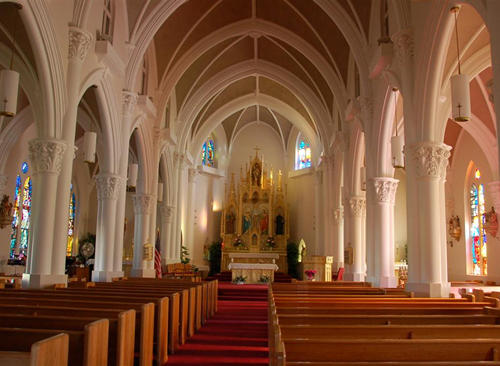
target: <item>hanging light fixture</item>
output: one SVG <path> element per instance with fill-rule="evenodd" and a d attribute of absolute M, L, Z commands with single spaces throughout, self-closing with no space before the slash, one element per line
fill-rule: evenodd
<path fill-rule="evenodd" d="M 450 81 L 451 85 L 452 113 L 453 119 L 457 122 L 466 122 L 470 120 L 471 116 L 470 91 L 469 86 L 469 79 L 467 75 L 461 73 L 461 65 L 459 43 L 457 20 L 457 14 L 460 8 L 458 7 L 453 7 L 449 10 L 454 13 L 455 21 L 455 35 L 457 52 L 458 68 L 458 74 L 451 77 Z"/>
<path fill-rule="evenodd" d="M 162 202 L 163 200 L 163 184 L 162 182 L 158 182 L 157 193 L 157 200 L 158 202 Z"/>
<path fill-rule="evenodd" d="M 137 183 L 138 173 L 138 168 L 139 168 L 138 164 L 134 163 L 130 163 L 132 164 L 129 164 L 128 173 L 128 186 L 131 187 L 135 187 Z"/>
<path fill-rule="evenodd" d="M 13 66 L 15 53 L 15 44 L 17 27 L 17 17 L 16 15 L 15 20 L 13 37 L 12 41 L 11 56 L 9 69 L 0 70 L 0 116 L 12 117 L 15 116 L 17 109 L 17 102 L 19 82 L 19 73 L 13 70 Z M 22 5 L 15 3 L 10 3 L 18 10 L 22 9 Z"/>
<path fill-rule="evenodd" d="M 366 191 L 366 166 L 361 166 L 360 171 L 360 181 L 361 189 L 362 191 Z"/>
<path fill-rule="evenodd" d="M 96 143 L 97 135 L 95 132 L 87 131 L 84 135 L 83 146 L 84 158 L 84 162 L 89 163 L 94 163 L 95 161 L 96 147 Z"/>
<path fill-rule="evenodd" d="M 404 155 L 404 135 L 398 135 L 398 122 L 396 109 L 397 101 L 396 97 L 394 97 L 394 116 L 396 123 L 396 135 L 391 138 L 391 156 L 392 164 L 394 168 L 404 168 L 405 164 Z M 396 91 L 394 89 L 394 94 Z"/>

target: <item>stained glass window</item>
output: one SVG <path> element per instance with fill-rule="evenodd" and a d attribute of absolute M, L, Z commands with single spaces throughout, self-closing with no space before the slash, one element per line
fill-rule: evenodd
<path fill-rule="evenodd" d="M 13 213 L 13 217 L 11 226 L 12 230 L 11 229 L 10 246 L 10 258 L 14 258 L 16 253 L 16 249 L 18 229 L 19 224 L 20 220 L 20 200 L 21 194 L 20 196 L 21 184 L 21 177 L 18 175 L 16 179 L 16 183 L 14 197 Z"/>
<path fill-rule="evenodd" d="M 476 185 L 475 183 L 471 185 L 470 196 L 471 218 L 471 233 L 472 245 L 471 249 L 472 267 L 472 273 L 475 275 L 487 275 L 487 238 L 484 226 L 486 218 L 485 217 L 485 209 L 484 188 L 483 184 Z M 478 175 L 476 172 L 476 178 Z"/>
<path fill-rule="evenodd" d="M 310 144 L 303 139 L 301 138 L 297 147 L 296 156 L 297 154 L 296 167 L 297 170 L 306 168 L 311 167 L 312 163 L 312 160 Z"/>
<path fill-rule="evenodd" d="M 213 167 L 215 167 L 215 145 L 213 139 L 209 139 L 203 144 L 202 155 L 202 164 L 206 166 Z"/>
<path fill-rule="evenodd" d="M 69 210 L 68 225 L 68 229 L 67 250 L 66 255 L 68 256 L 72 256 L 74 240 L 75 218 L 76 208 L 76 204 L 75 195 L 73 191 L 73 187 L 71 184 L 70 197 Z"/>
<path fill-rule="evenodd" d="M 28 241 L 30 222 L 31 209 L 32 189 L 32 184 L 29 176 L 25 181 L 23 188 L 22 214 L 21 227 L 20 239 L 19 252 L 19 257 L 26 257 L 27 253 L 28 245 Z"/>

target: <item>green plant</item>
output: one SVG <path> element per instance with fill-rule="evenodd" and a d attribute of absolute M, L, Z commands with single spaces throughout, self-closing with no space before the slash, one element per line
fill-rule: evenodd
<path fill-rule="evenodd" d="M 187 247 L 183 246 L 181 248 L 181 253 L 180 260 L 182 264 L 188 264 L 190 261 L 189 255 L 189 251 Z"/>
<path fill-rule="evenodd" d="M 261 277 L 260 275 L 259 282 L 262 283 L 269 283 L 270 281 L 270 277 L 266 275 L 262 275 Z"/>
<path fill-rule="evenodd" d="M 212 244 L 209 248 L 208 258 L 210 270 L 208 275 L 213 275 L 220 272 L 221 263 L 222 251 L 222 243 L 221 241 L 217 241 L 212 243 Z"/>
<path fill-rule="evenodd" d="M 241 275 L 240 276 L 236 276 L 234 280 L 232 281 L 235 283 L 245 283 L 246 281 L 246 277 Z"/>
<path fill-rule="evenodd" d="M 288 273 L 291 277 L 295 278 L 299 278 L 298 267 L 298 263 L 299 251 L 298 246 L 296 243 L 290 242 L 287 245 L 287 255 Z"/>

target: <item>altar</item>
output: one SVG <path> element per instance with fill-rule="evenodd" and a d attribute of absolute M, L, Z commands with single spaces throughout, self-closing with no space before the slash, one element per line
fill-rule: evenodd
<path fill-rule="evenodd" d="M 241 271 L 245 270 L 249 277 L 251 272 L 268 271 L 263 275 L 273 279 L 275 270 L 287 272 L 286 248 L 289 235 L 289 221 L 286 197 L 286 188 L 283 184 L 281 171 L 278 171 L 277 180 L 272 169 L 268 169 L 263 162 L 263 158 L 256 152 L 255 156 L 251 158 L 245 169 L 241 171 L 238 185 L 233 174 L 229 188 L 225 193 L 225 201 L 221 224 L 222 249 L 221 270 L 232 270 L 234 279 L 236 270 Z M 252 265 L 245 268 L 244 263 Z M 253 266 L 257 264 L 267 266 Z M 256 274 L 251 276 L 261 276 Z"/>
<path fill-rule="evenodd" d="M 241 277 L 245 278 L 245 283 L 255 284 L 258 283 L 270 283 L 274 281 L 274 273 L 279 267 L 275 264 L 246 263 L 231 263 L 227 266 L 232 273 L 232 281 L 234 282 L 237 277 Z"/>

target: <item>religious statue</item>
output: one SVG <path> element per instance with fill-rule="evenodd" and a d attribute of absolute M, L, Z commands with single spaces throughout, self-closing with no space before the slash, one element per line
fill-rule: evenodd
<path fill-rule="evenodd" d="M 269 218 L 268 214 L 266 210 L 263 210 L 263 212 L 261 216 L 260 225 L 260 230 L 261 234 L 267 234 L 268 232 L 269 222 Z"/>
<path fill-rule="evenodd" d="M 284 230 L 285 220 L 283 216 L 279 213 L 276 217 L 276 222 L 275 227 L 276 235 L 284 235 Z"/>
<path fill-rule="evenodd" d="M 252 170 L 252 185 L 256 185 L 256 186 L 260 185 L 261 177 L 261 171 L 260 164 L 257 162 L 253 165 Z"/>
<path fill-rule="evenodd" d="M 243 223 L 242 232 L 243 234 L 247 232 L 250 229 L 251 225 L 251 219 L 249 214 L 247 213 L 246 212 L 243 216 Z"/>
<path fill-rule="evenodd" d="M 236 218 L 234 212 L 228 212 L 226 215 L 226 225 L 225 232 L 228 234 L 234 234 L 235 230 L 235 225 L 234 225 Z"/>
<path fill-rule="evenodd" d="M 493 206 L 490 211 L 485 213 L 485 221 L 484 228 L 487 233 L 494 237 L 496 237 L 498 230 L 498 224 L 497 215 Z"/>
<path fill-rule="evenodd" d="M 0 228 L 4 229 L 4 227 L 12 222 L 12 210 L 13 204 L 9 202 L 9 196 L 4 194 L 1 202 L 0 205 Z"/>
<path fill-rule="evenodd" d="M 461 230 L 460 221 L 458 216 L 451 216 L 451 217 L 448 223 L 448 231 L 449 235 L 457 241 L 459 241 L 461 236 Z"/>

